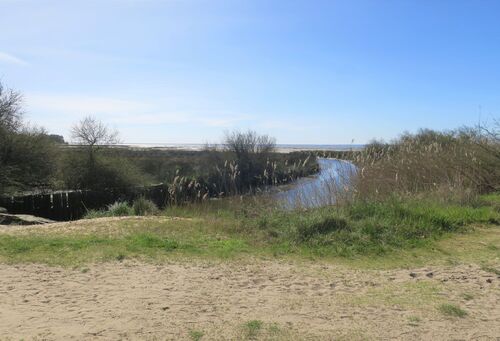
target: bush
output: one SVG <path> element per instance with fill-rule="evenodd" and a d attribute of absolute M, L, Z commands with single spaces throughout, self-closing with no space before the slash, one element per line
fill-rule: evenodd
<path fill-rule="evenodd" d="M 92 169 L 89 169 L 87 157 L 82 150 L 77 149 L 66 151 L 61 161 L 61 176 L 66 188 L 75 189 L 105 190 L 110 189 L 120 193 L 128 193 L 132 191 L 134 187 L 144 184 L 145 180 L 138 168 L 126 159 L 108 156 L 104 157 L 100 155 L 96 155 Z"/>
<path fill-rule="evenodd" d="M 90 210 L 85 214 L 84 219 L 90 219 L 104 217 L 110 217 L 131 216 L 136 215 L 141 216 L 154 214 L 158 212 L 158 208 L 152 201 L 148 200 L 143 197 L 140 197 L 134 201 L 132 207 L 126 202 L 116 202 L 107 206 L 106 210 Z"/>
<path fill-rule="evenodd" d="M 57 149 L 56 145 L 50 140 L 42 129 L 25 127 L 16 132 L 8 131 L 0 126 L 0 193 L 21 191 L 24 190 L 49 188 L 53 183 L 57 165 L 56 159 Z"/>
<path fill-rule="evenodd" d="M 142 216 L 147 215 L 151 215 L 155 214 L 158 210 L 158 208 L 155 204 L 155 203 L 143 197 L 140 197 L 134 201 L 132 206 L 135 215 Z"/>
<path fill-rule="evenodd" d="M 270 153 L 275 150 L 276 140 L 266 135 L 259 135 L 253 131 L 241 132 L 235 131 L 230 133 L 226 133 L 223 143 L 225 150 L 231 153 L 235 157 L 234 164 L 230 164 L 230 177 L 233 178 L 235 192 L 240 192 L 244 189 L 246 189 L 256 185 L 254 180 L 267 174 L 267 166 L 269 166 L 268 158 Z"/>
<path fill-rule="evenodd" d="M 109 214 L 109 216 L 129 216 L 134 215 L 134 211 L 133 208 L 128 205 L 128 203 L 124 202 L 115 202 L 107 207 L 107 210 Z"/>

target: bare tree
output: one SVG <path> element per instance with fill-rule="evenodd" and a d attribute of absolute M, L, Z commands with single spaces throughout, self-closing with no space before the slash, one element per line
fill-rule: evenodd
<path fill-rule="evenodd" d="M 500 118 L 495 118 L 490 126 L 491 127 L 485 126 L 480 126 L 480 133 L 486 137 L 488 139 L 494 143 L 499 144 L 500 142 Z"/>
<path fill-rule="evenodd" d="M 11 89 L 5 88 L 0 81 L 0 127 L 8 130 L 9 131 L 17 131 L 22 125 L 22 119 L 24 113 L 22 109 L 22 97 L 21 93 Z"/>
<path fill-rule="evenodd" d="M 87 164 L 88 180 L 91 182 L 95 175 L 96 161 L 96 153 L 101 146 L 104 146 L 119 143 L 118 132 L 109 128 L 99 120 L 91 116 L 87 116 L 78 123 L 72 127 L 71 134 L 72 137 L 75 142 L 85 147 L 88 154 Z"/>
<path fill-rule="evenodd" d="M 246 132 L 232 131 L 234 132 L 226 132 L 223 143 L 225 149 L 234 153 L 239 158 L 249 154 L 266 154 L 275 151 L 276 142 L 275 138 L 265 135 L 260 135 L 253 131 L 250 130 Z"/>
<path fill-rule="evenodd" d="M 91 116 L 87 116 L 78 123 L 72 127 L 71 134 L 72 137 L 76 143 L 83 145 L 91 149 L 97 148 L 99 146 L 119 143 L 118 132 L 109 128 L 99 120 Z"/>

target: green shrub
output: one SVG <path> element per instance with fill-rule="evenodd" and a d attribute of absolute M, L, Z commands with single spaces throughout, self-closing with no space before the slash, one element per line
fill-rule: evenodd
<path fill-rule="evenodd" d="M 83 150 L 75 149 L 77 150 L 68 150 L 61 159 L 60 174 L 66 188 L 75 189 L 81 189 L 102 190 L 111 189 L 116 192 L 125 193 L 130 192 L 133 188 L 141 185 L 145 183 L 145 179 L 136 166 L 128 160 L 124 158 L 119 158 L 106 155 L 96 154 L 91 167 L 89 166 L 87 156 Z"/>
<path fill-rule="evenodd" d="M 158 210 L 158 208 L 155 203 L 143 197 L 140 197 L 134 201 L 132 206 L 135 215 L 142 216 L 147 215 L 151 215 L 155 214 Z"/>
<path fill-rule="evenodd" d="M 44 130 L 35 128 L 26 127 L 14 132 L 8 131 L 0 126 L 0 194 L 32 189 L 48 188 L 53 184 L 56 171 L 57 149 L 55 145 L 47 136 Z"/>
<path fill-rule="evenodd" d="M 453 304 L 441 304 L 438 308 L 439 311 L 444 315 L 452 317 L 460 317 L 460 318 L 464 317 L 469 314 L 464 310 L 457 306 Z"/>
<path fill-rule="evenodd" d="M 134 211 L 132 207 L 131 208 L 127 202 L 115 202 L 107 207 L 107 210 L 110 216 L 129 216 L 134 215 Z"/>

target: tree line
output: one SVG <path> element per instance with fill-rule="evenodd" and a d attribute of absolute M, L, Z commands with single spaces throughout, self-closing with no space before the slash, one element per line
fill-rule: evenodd
<path fill-rule="evenodd" d="M 274 138 L 251 131 L 242 132 L 238 131 L 227 132 L 218 147 L 207 146 L 201 152 L 134 150 L 123 148 L 109 148 L 120 142 L 118 132 L 110 128 L 96 118 L 89 116 L 74 124 L 71 130 L 71 139 L 77 145 L 67 145 L 61 136 L 48 134 L 45 129 L 27 124 L 24 120 L 23 100 L 20 92 L 8 88 L 0 83 L 0 194 L 10 194 L 25 191 L 63 189 L 78 189 L 126 191 L 138 186 L 161 182 L 169 185 L 169 189 L 182 198 L 187 195 L 192 196 L 217 196 L 243 193 L 257 190 L 259 187 L 289 182 L 298 177 L 311 174 L 319 170 L 315 158 L 306 153 L 293 153 L 285 155 L 276 152 L 276 142 Z"/>

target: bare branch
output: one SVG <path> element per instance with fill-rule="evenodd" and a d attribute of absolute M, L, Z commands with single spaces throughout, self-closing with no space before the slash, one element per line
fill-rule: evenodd
<path fill-rule="evenodd" d="M 22 109 L 22 97 L 21 93 L 4 87 L 0 81 L 0 126 L 10 131 L 17 131 L 22 125 L 22 119 L 24 113 Z"/>
<path fill-rule="evenodd" d="M 223 143 L 226 150 L 234 152 L 238 157 L 244 155 L 253 153 L 256 154 L 265 154 L 271 152 L 275 150 L 276 143 L 275 139 L 267 135 L 259 135 L 254 131 L 249 130 L 249 131 L 243 133 L 238 131 L 226 132 Z"/>
<path fill-rule="evenodd" d="M 109 145 L 119 143 L 118 133 L 116 130 L 112 130 L 102 123 L 102 122 L 91 116 L 87 116 L 77 124 L 72 127 L 71 134 L 72 138 L 74 139 L 76 143 L 87 146 L 91 148 L 96 147 L 94 146 Z"/>

